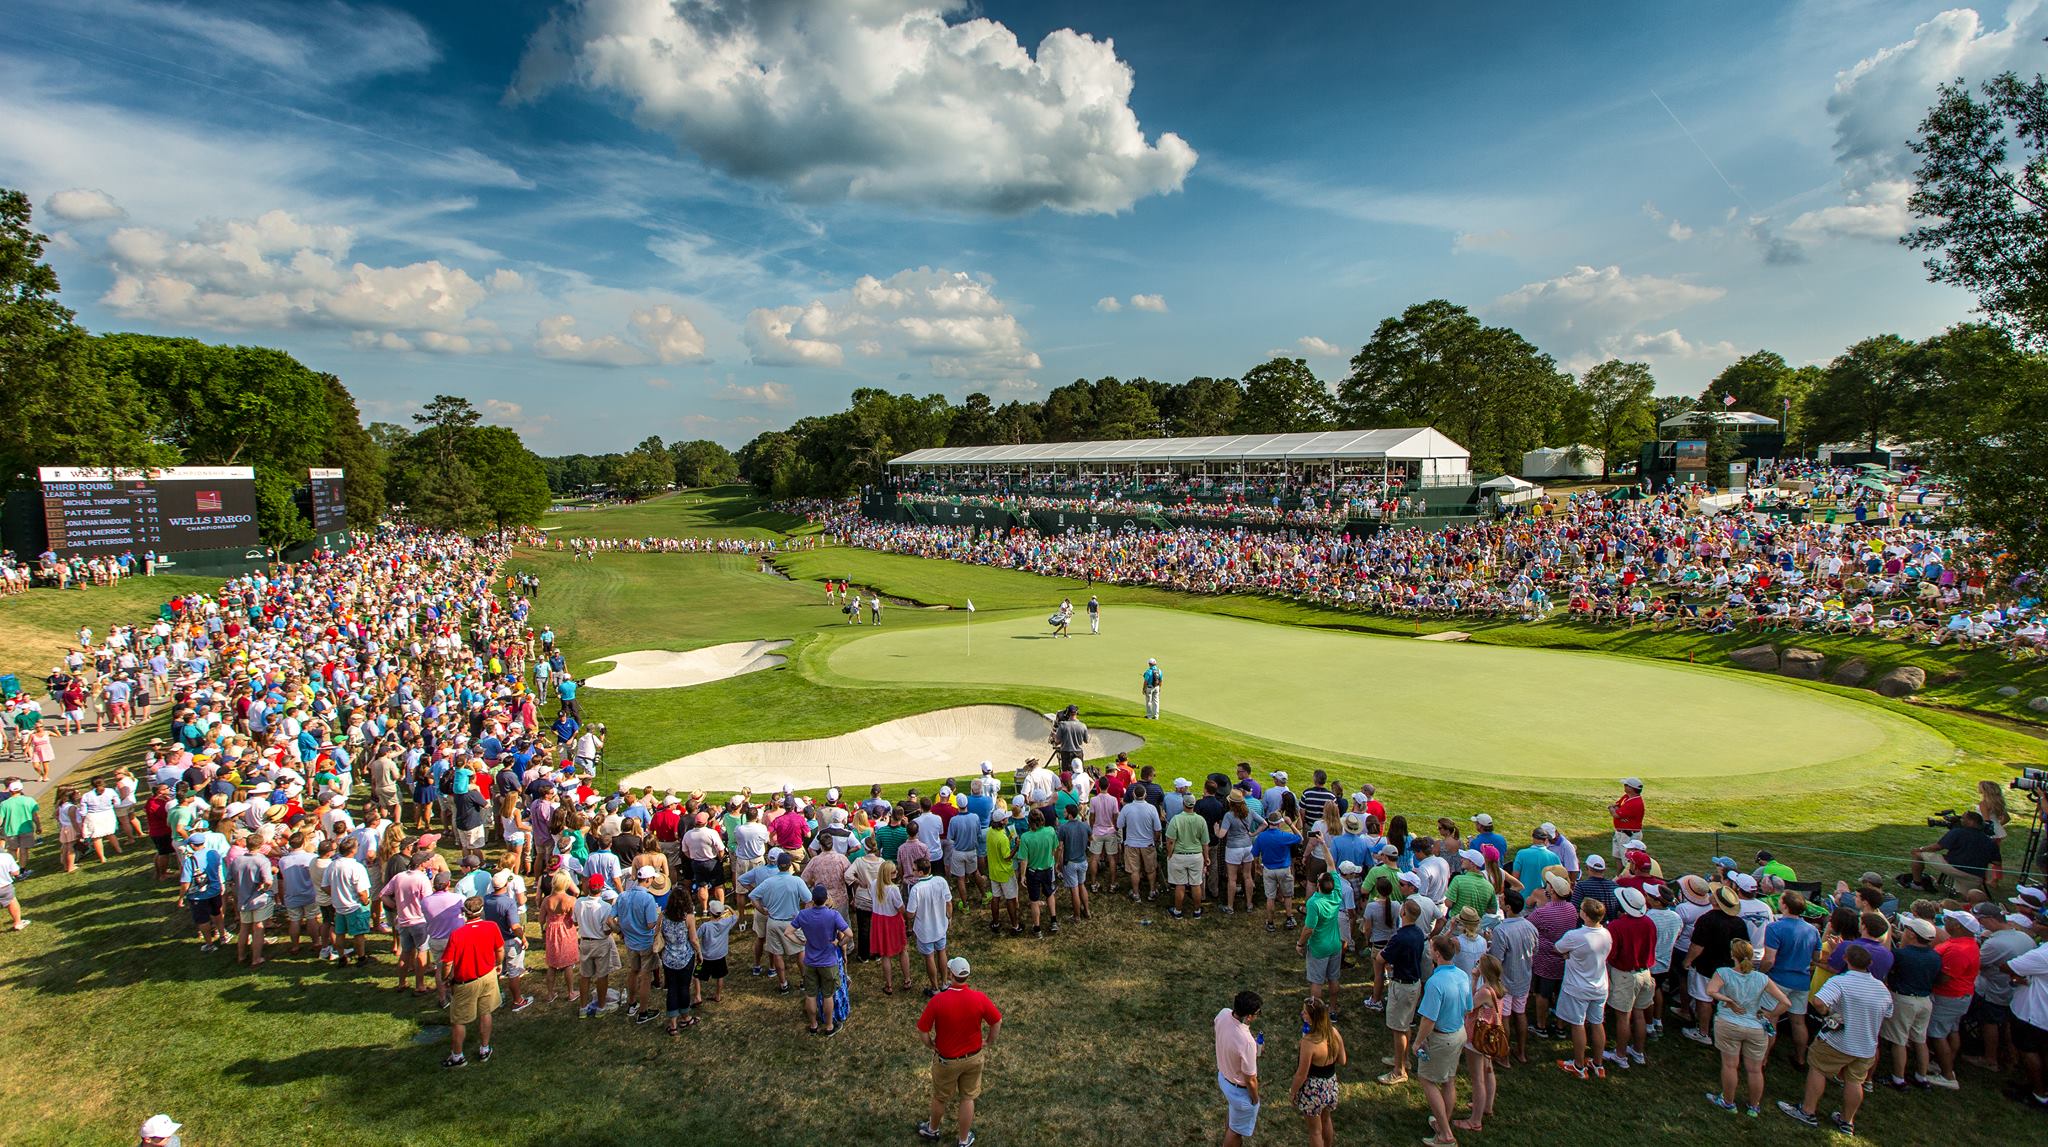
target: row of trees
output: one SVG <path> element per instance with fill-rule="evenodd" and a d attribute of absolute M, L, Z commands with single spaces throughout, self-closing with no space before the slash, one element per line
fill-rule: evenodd
<path fill-rule="evenodd" d="M 735 455 L 721 444 L 701 439 L 664 444 L 659 436 L 650 436 L 628 452 L 597 455 L 575 454 L 541 459 L 548 488 L 558 494 L 574 494 L 602 488 L 635 498 L 672 486 L 697 487 L 730 484 L 739 478 L 739 466 Z"/>
<path fill-rule="evenodd" d="M 464 400 L 440 397 L 419 420 L 418 432 L 382 422 L 365 429 L 355 401 L 338 376 L 313 370 L 282 350 L 128 333 L 93 335 L 59 302 L 59 279 L 43 258 L 46 237 L 33 230 L 30 202 L 19 191 L 0 189 L 0 386 L 8 398 L 8 417 L 0 420 L 0 491 L 33 483 L 37 467 L 57 465 L 134 468 L 180 465 L 248 465 L 254 469 L 259 523 L 265 541 L 282 548 L 311 537 L 312 529 L 294 497 L 309 467 L 342 467 L 349 524 L 364 529 L 385 517 L 392 502 L 406 503 L 420 520 L 447 527 L 474 528 L 537 521 L 548 500 L 538 461 L 507 428 L 485 426 Z"/>

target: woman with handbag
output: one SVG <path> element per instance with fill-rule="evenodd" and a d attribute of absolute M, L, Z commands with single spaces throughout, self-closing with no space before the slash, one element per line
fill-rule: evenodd
<path fill-rule="evenodd" d="M 1468 1118 L 1452 1123 L 1455 1130 L 1480 1132 L 1485 1117 L 1491 1114 L 1497 1090 L 1495 1062 L 1506 1062 L 1510 1049 L 1502 1009 L 1505 993 L 1502 964 L 1497 957 L 1489 954 L 1480 957 L 1474 974 L 1474 1007 L 1470 1014 L 1469 1035 L 1464 1051 L 1472 1085 Z"/>

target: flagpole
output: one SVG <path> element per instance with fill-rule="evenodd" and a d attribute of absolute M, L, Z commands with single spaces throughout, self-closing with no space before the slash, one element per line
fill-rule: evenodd
<path fill-rule="evenodd" d="M 967 619 L 965 632 L 966 638 L 966 659 L 971 661 L 972 646 L 971 641 L 971 630 L 975 607 L 969 598 L 966 603 Z"/>

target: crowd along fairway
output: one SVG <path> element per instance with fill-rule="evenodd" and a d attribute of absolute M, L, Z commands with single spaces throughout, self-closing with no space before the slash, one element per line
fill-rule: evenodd
<path fill-rule="evenodd" d="M 937 627 L 873 632 L 837 644 L 828 654 L 828 674 L 852 682 L 1038 685 L 1136 701 L 1146 658 L 1156 657 L 1166 675 L 1166 710 L 1273 742 L 1479 780 L 1531 783 L 1625 776 L 1688 780 L 1805 770 L 1772 783 L 1821 788 L 1857 772 L 1948 761 L 1953 746 L 1921 723 L 1875 705 L 1736 671 L 1618 657 L 1365 636 L 1143 607 L 1106 611 L 1104 633 L 1093 637 L 1079 618 L 1072 638 L 1054 638 L 1040 614 L 990 616 Z"/>

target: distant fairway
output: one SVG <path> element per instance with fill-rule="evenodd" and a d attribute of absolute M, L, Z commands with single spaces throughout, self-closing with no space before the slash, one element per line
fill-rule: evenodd
<path fill-rule="evenodd" d="M 1945 762 L 1953 747 L 1919 722 L 1874 707 L 1760 677 L 1674 664 L 1595 655 L 1362 636 L 1145 607 L 1106 610 L 1104 634 L 1090 637 L 1080 616 L 1071 640 L 1051 639 L 1042 615 L 982 619 L 966 624 L 867 633 L 832 650 L 828 670 L 841 678 L 890 683 L 990 683 L 1068 688 L 1136 701 L 1146 657 L 1158 657 L 1167 676 L 1164 698 L 1167 711 L 1282 744 L 1403 764 L 1428 773 L 1522 781 L 1619 777 L 1692 778 L 1834 766 L 1781 780 L 1802 788 L 1828 787 L 1855 769 Z"/>

